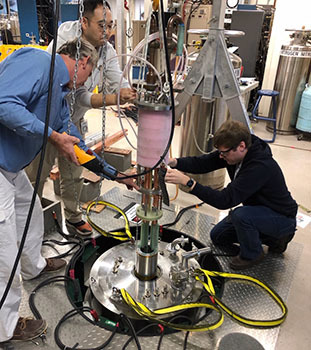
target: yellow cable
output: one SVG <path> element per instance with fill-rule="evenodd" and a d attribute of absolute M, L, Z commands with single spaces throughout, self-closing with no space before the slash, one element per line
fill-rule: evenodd
<path fill-rule="evenodd" d="M 200 282 L 218 306 L 199 302 L 176 305 L 151 311 L 148 307 L 139 302 L 134 300 L 131 296 L 125 289 L 121 289 L 121 294 L 126 304 L 132 308 L 135 312 L 141 316 L 160 323 L 171 328 L 180 330 L 197 332 L 215 329 L 223 323 L 224 316 L 223 311 L 227 314 L 234 320 L 245 326 L 256 328 L 270 328 L 278 326 L 284 321 L 287 315 L 287 308 L 280 296 L 269 287 L 258 279 L 246 275 L 196 269 L 196 280 Z M 251 282 L 265 290 L 279 306 L 282 311 L 282 316 L 276 319 L 270 320 L 255 320 L 246 318 L 235 313 L 220 300 L 216 295 L 211 277 L 218 277 L 241 280 L 246 280 Z M 187 309 L 196 308 L 205 307 L 219 312 L 221 316 L 214 324 L 208 325 L 207 324 L 194 326 L 174 324 L 157 318 L 161 315 L 179 312 Z M 206 276 L 207 284 L 199 277 Z"/>
<path fill-rule="evenodd" d="M 88 223 L 97 231 L 101 234 L 107 237 L 112 237 L 114 238 L 122 241 L 133 240 L 132 234 L 131 233 L 128 219 L 125 213 L 120 208 L 113 204 L 105 201 L 92 201 L 88 206 L 86 210 L 86 215 Z M 99 204 L 107 206 L 112 208 L 120 213 L 123 217 L 125 221 L 125 232 L 120 232 L 116 231 L 108 232 L 104 230 L 97 225 L 90 219 L 90 215 L 89 214 L 92 207 L 97 204 Z"/>
<path fill-rule="evenodd" d="M 147 307 L 141 303 L 134 300 L 129 293 L 124 290 L 126 289 L 121 289 L 121 294 L 123 298 L 127 305 L 131 307 L 135 312 L 141 316 L 162 324 L 168 327 L 173 328 L 179 330 L 196 332 L 203 331 L 213 330 L 219 327 L 223 323 L 224 319 L 223 314 L 219 308 L 215 306 L 210 304 L 197 302 L 198 303 L 190 303 L 173 306 L 159 309 L 152 311 Z M 206 308 L 211 309 L 219 313 L 219 319 L 212 324 L 191 325 L 175 324 L 156 318 L 161 315 L 179 312 L 188 309 L 198 308 L 202 308 L 202 307 Z"/>
<path fill-rule="evenodd" d="M 277 326 L 284 322 L 288 311 L 286 306 L 280 296 L 269 287 L 265 284 L 259 280 L 250 276 L 239 274 L 228 273 L 198 269 L 196 279 L 201 282 L 208 293 L 213 297 L 215 301 L 221 309 L 227 313 L 230 317 L 244 325 L 253 327 L 268 328 Z M 243 317 L 235 313 L 228 307 L 216 296 L 210 277 L 221 277 L 230 279 L 245 280 L 249 281 L 260 287 L 266 291 L 278 305 L 282 311 L 282 316 L 276 319 L 272 320 L 254 320 Z M 208 282 L 207 284 L 198 277 L 203 274 L 206 277 Z"/>

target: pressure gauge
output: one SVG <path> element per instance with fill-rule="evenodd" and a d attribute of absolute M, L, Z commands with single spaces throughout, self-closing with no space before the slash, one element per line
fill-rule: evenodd
<path fill-rule="evenodd" d="M 237 7 L 238 3 L 239 5 L 239 0 L 226 0 L 227 7 L 232 9 L 236 7 Z"/>

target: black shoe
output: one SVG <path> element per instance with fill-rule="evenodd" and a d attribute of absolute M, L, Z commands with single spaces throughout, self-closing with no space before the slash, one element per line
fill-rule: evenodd
<path fill-rule="evenodd" d="M 281 254 L 286 251 L 288 243 L 293 239 L 294 235 L 295 234 L 291 234 L 278 239 L 272 240 L 267 244 L 269 247 L 268 251 L 273 253 L 277 253 Z"/>
<path fill-rule="evenodd" d="M 241 270 L 249 268 L 259 263 L 263 260 L 264 256 L 264 255 L 263 251 L 256 259 L 251 260 L 247 260 L 242 258 L 238 255 L 232 258 L 229 264 L 230 268 L 231 268 L 234 270 Z"/>

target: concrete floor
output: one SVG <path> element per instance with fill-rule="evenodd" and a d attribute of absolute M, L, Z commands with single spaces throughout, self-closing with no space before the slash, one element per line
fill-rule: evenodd
<path fill-rule="evenodd" d="M 287 302 L 289 311 L 287 319 L 281 327 L 275 350 L 305 350 L 310 349 L 311 337 L 309 324 L 311 315 L 311 280 L 306 272 L 306 268 L 311 261 L 311 223 L 304 228 L 298 226 L 294 241 L 303 245 L 303 250 L 297 267 L 295 276 L 293 280 L 288 282 L 292 284 Z M 288 136 L 278 135 L 274 144 L 270 144 L 274 157 L 280 165 L 283 171 L 289 189 L 293 197 L 299 205 L 311 210 L 311 191 L 310 187 L 311 179 L 311 142 L 302 140 L 303 141 L 297 141 L 297 135 Z M 87 118 L 89 122 L 89 134 L 101 131 L 101 112 L 96 110 L 92 110 L 88 112 Z M 180 190 L 174 204 L 179 204 L 183 207 L 192 204 L 197 203 L 197 198 Z M 121 129 L 117 118 L 108 114 L 106 124 L 106 135 L 110 135 Z M 257 124 L 253 124 L 255 134 L 263 138 L 271 138 L 271 133 L 266 131 L 264 121 Z M 172 155 L 178 158 L 179 150 L 179 141 L 180 127 L 176 126 L 172 148 Z M 224 213 L 206 205 L 198 210 L 219 219 Z M 102 193 L 106 192 L 111 188 L 115 186 L 124 186 L 111 181 L 103 181 L 102 186 Z M 45 197 L 53 199 L 53 194 L 51 181 L 49 180 L 44 192 Z M 131 149 L 124 138 L 113 145 L 115 147 Z M 124 127 L 129 130 L 129 137 L 135 144 L 135 136 L 123 118 Z M 174 185 L 168 185 L 170 197 L 174 197 L 176 189 Z M 299 207 L 299 213 L 311 216 L 311 211 L 309 214 L 301 207 Z M 136 152 L 132 150 L 132 159 L 136 159 Z"/>

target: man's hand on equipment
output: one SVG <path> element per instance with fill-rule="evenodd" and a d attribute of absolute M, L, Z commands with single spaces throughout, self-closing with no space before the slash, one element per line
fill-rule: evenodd
<path fill-rule="evenodd" d="M 50 141 L 67 160 L 72 162 L 76 165 L 80 165 L 76 156 L 74 149 L 74 145 L 80 142 L 79 138 L 63 133 L 62 134 L 55 131 L 51 131 L 53 132 L 49 138 L 49 143 Z"/>
<path fill-rule="evenodd" d="M 118 180 L 118 177 L 124 177 L 125 175 L 126 174 L 121 174 L 119 172 L 115 180 L 115 181 L 125 184 L 129 190 L 133 190 L 134 189 L 139 190 L 139 186 L 136 183 L 133 178 L 122 179 Z"/>
<path fill-rule="evenodd" d="M 165 181 L 168 183 L 184 185 L 186 185 L 190 178 L 190 177 L 179 171 L 175 169 L 167 169 L 167 171 L 165 177 Z"/>
<path fill-rule="evenodd" d="M 134 89 L 128 88 L 121 88 L 120 91 L 120 104 L 124 104 L 128 102 L 132 102 L 136 97 L 136 91 Z"/>

